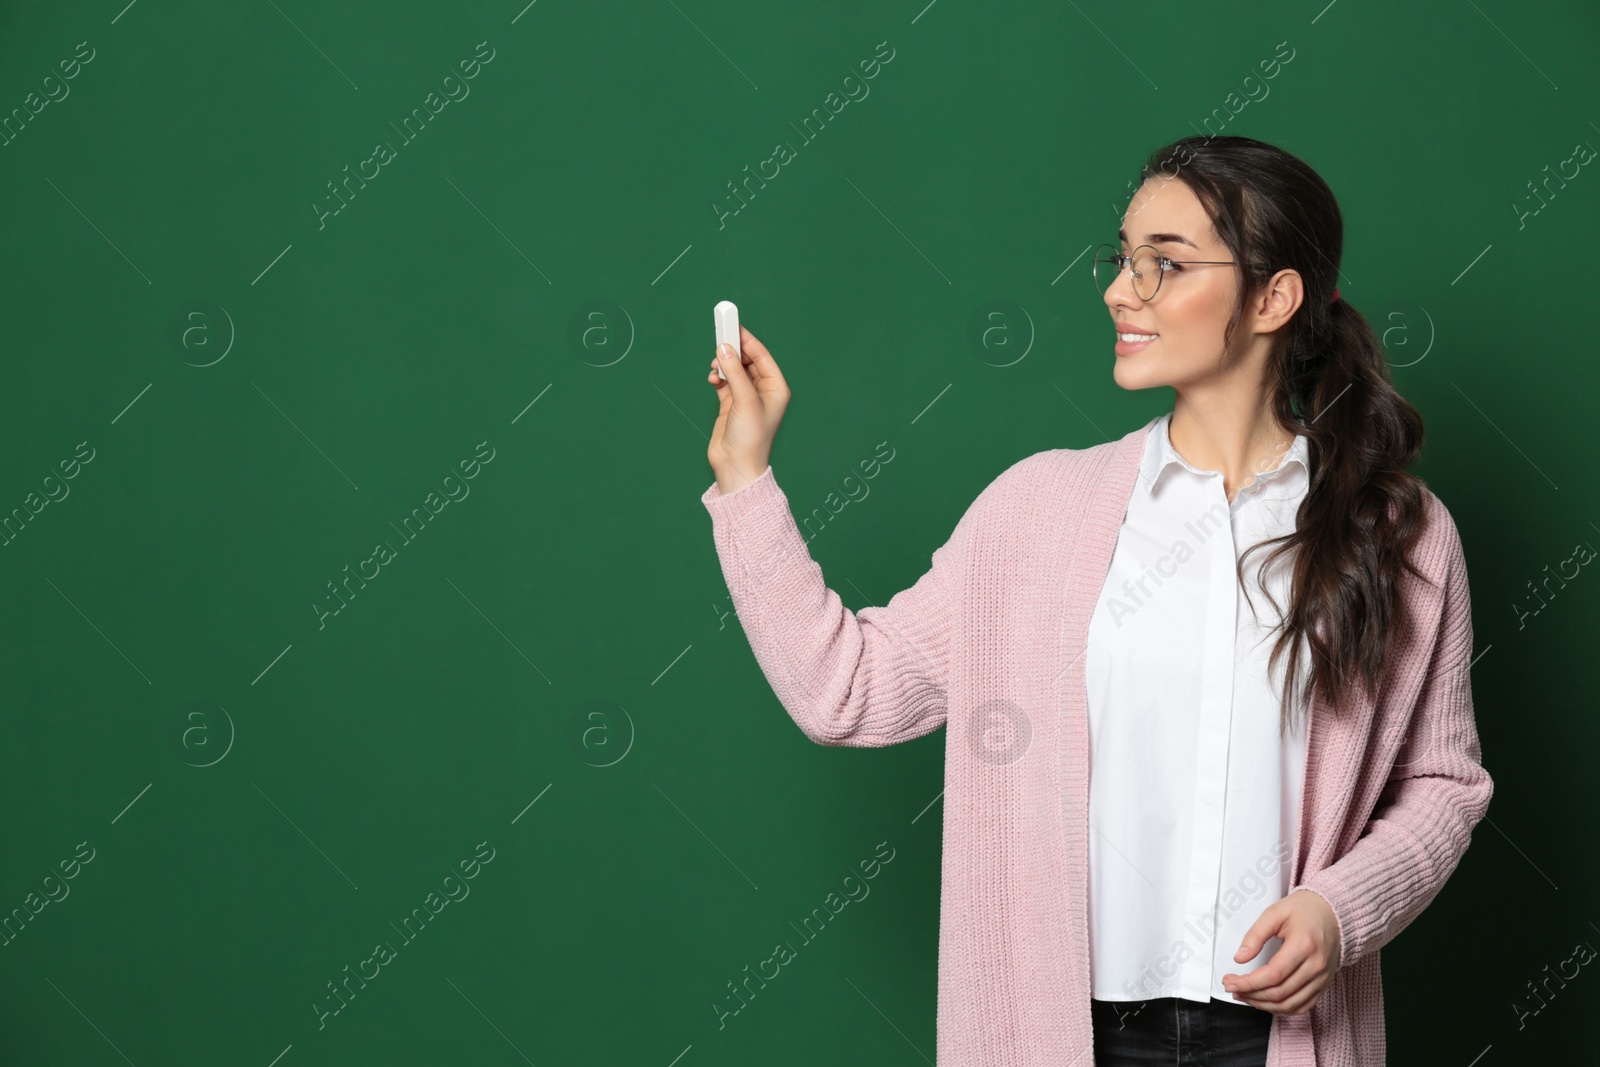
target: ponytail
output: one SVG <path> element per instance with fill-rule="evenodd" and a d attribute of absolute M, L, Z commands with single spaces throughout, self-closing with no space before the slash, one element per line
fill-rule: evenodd
<path fill-rule="evenodd" d="M 1253 544 L 1239 559 L 1236 572 L 1243 585 L 1245 555 L 1277 544 L 1260 565 L 1263 572 L 1282 555 L 1293 554 L 1292 594 L 1268 669 L 1287 653 L 1281 728 L 1289 730 L 1296 696 L 1306 709 L 1319 692 L 1332 709 L 1342 707 L 1357 685 L 1374 698 L 1388 652 L 1410 624 L 1400 592 L 1402 568 L 1418 573 L 1409 556 L 1422 531 L 1425 483 L 1407 470 L 1421 452 L 1422 416 L 1393 386 L 1385 351 L 1368 321 L 1335 290 L 1343 239 L 1341 211 L 1329 187 L 1307 164 L 1281 149 L 1246 137 L 1187 137 L 1153 153 L 1143 172 L 1147 178 L 1160 173 L 1184 181 L 1201 201 L 1244 275 L 1239 298 L 1223 338 L 1226 349 L 1249 296 L 1286 266 L 1301 273 L 1307 299 L 1284 328 L 1267 372 L 1272 408 L 1281 429 L 1308 437 L 1310 480 L 1292 533 Z M 1293 681 L 1306 679 L 1297 695 Z"/>

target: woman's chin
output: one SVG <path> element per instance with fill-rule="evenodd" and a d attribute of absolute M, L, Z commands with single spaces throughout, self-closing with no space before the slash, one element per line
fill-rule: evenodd
<path fill-rule="evenodd" d="M 1139 390 L 1158 387 L 1169 383 L 1158 374 L 1154 373 L 1153 369 L 1140 363 L 1140 357 L 1136 354 L 1131 356 L 1118 356 L 1113 369 L 1113 377 L 1116 384 L 1126 390 Z"/>

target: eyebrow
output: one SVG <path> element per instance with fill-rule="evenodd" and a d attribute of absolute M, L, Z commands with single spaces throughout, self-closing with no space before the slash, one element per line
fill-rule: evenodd
<path fill-rule="evenodd" d="M 1147 234 L 1145 242 L 1153 245 L 1165 243 L 1180 243 L 1198 250 L 1198 246 L 1184 236 L 1178 234 L 1158 233 Z M 1118 234 L 1120 240 L 1125 244 L 1128 240 L 1125 230 L 1119 229 Z"/>

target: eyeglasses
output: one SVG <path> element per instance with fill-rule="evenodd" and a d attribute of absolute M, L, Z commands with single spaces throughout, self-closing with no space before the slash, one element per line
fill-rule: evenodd
<path fill-rule="evenodd" d="M 1102 296 L 1126 268 L 1130 270 L 1134 290 L 1141 300 L 1153 299 L 1160 287 L 1163 278 L 1168 271 L 1182 271 L 1184 267 L 1192 265 L 1235 265 L 1234 261 L 1175 261 L 1159 254 L 1153 246 L 1147 245 L 1138 246 L 1131 255 L 1120 254 L 1118 245 L 1103 243 L 1097 249 L 1093 269 L 1094 281 Z"/>

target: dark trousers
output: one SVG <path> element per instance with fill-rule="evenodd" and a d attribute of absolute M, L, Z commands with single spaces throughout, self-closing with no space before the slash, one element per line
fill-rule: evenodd
<path fill-rule="evenodd" d="M 1153 1064 L 1168 1067 L 1264 1067 L 1273 1014 L 1247 1005 L 1212 999 L 1205 1004 L 1181 998 L 1166 997 L 1139 1001 L 1091 1001 L 1095 1067 L 1146 1067 Z"/>

